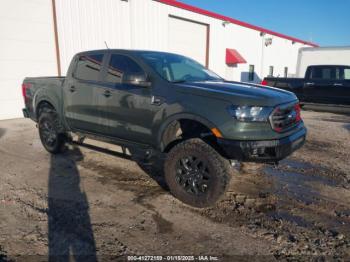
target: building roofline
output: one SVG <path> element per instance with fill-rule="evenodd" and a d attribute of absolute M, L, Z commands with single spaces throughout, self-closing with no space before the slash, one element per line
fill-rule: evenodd
<path fill-rule="evenodd" d="M 216 13 L 190 5 L 174 0 L 154 0 L 156 1 L 165 4 L 193 12 L 207 16 L 221 20 L 230 22 L 230 23 L 238 25 L 255 30 L 261 32 L 276 36 L 282 38 L 295 42 L 296 42 L 315 47 L 319 47 L 319 45 L 318 44 L 306 41 L 293 37 L 289 36 L 267 29 L 247 23 L 233 18 Z"/>
<path fill-rule="evenodd" d="M 350 52 L 350 46 L 325 46 L 323 47 L 312 47 L 314 48 L 308 47 L 304 47 L 299 50 L 314 51 L 319 51 L 336 50 L 349 50 Z"/>

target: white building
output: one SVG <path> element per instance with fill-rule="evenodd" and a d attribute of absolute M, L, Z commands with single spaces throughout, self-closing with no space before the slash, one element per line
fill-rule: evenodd
<path fill-rule="evenodd" d="M 301 47 L 312 47 L 314 44 L 278 33 L 172 0 L 0 0 L 0 119 L 21 117 L 21 109 L 23 105 L 21 94 L 21 82 L 25 76 L 64 75 L 74 54 L 80 51 L 105 48 L 107 43 L 110 48 L 143 49 L 175 52 L 189 56 L 206 65 L 224 78 L 231 80 L 259 82 L 263 77 L 273 72 L 275 76 L 289 74 L 295 74 L 298 52 Z"/>
<path fill-rule="evenodd" d="M 297 77 L 304 77 L 308 66 L 313 65 L 350 65 L 350 46 L 346 46 L 342 47 L 311 47 L 299 48 L 299 54 L 297 62 L 297 67 L 296 71 Z"/>

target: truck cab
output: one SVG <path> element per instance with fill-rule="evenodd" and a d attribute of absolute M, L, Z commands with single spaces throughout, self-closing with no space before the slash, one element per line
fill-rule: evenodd
<path fill-rule="evenodd" d="M 317 105 L 318 103 L 321 107 L 326 105 L 338 107 L 344 107 L 344 109 L 350 106 L 350 66 L 344 65 L 312 65 L 307 68 L 304 78 L 285 78 L 267 77 L 262 81 L 262 85 L 275 87 L 287 90 L 295 93 L 299 99 L 304 104 L 311 103 Z"/>
<path fill-rule="evenodd" d="M 350 105 L 350 66 L 321 65 L 309 66 L 307 69 L 304 80 L 304 86 L 302 91 L 305 102 L 309 102 L 326 104 L 345 105 Z"/>
<path fill-rule="evenodd" d="M 122 52 L 95 51 L 76 55 L 68 72 L 66 83 L 63 88 L 64 114 L 68 125 L 72 130 L 88 132 L 105 136 L 128 140 L 136 142 L 148 144 L 153 142 L 152 131 L 152 127 L 153 119 L 159 108 L 153 105 L 155 103 L 153 98 L 154 88 L 145 88 L 149 83 L 146 78 L 147 73 L 145 68 L 128 55 Z M 125 76 L 129 76 L 136 77 L 137 85 L 131 82 L 125 81 Z"/>

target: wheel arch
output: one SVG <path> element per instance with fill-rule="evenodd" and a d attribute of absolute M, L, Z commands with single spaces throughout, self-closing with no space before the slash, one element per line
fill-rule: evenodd
<path fill-rule="evenodd" d="M 56 111 L 57 111 L 55 107 L 52 102 L 49 101 L 45 99 L 41 100 L 40 100 L 37 104 L 35 108 L 35 115 L 37 120 L 39 120 L 40 114 L 42 113 L 42 109 L 46 107 L 50 108 Z"/>
<path fill-rule="evenodd" d="M 187 123 L 191 125 L 195 125 L 199 128 L 195 132 L 193 137 L 198 137 L 200 134 L 197 132 L 203 132 L 202 135 L 212 136 L 214 135 L 211 130 L 216 127 L 212 122 L 200 116 L 195 115 L 186 113 L 181 113 L 168 118 L 162 125 L 159 132 L 157 137 L 159 148 L 162 152 L 166 152 L 170 150 L 169 145 L 171 148 L 179 142 L 183 141 L 183 139 L 178 139 L 179 129 L 183 129 L 183 123 Z M 181 134 L 183 134 L 184 130 L 181 130 Z"/>

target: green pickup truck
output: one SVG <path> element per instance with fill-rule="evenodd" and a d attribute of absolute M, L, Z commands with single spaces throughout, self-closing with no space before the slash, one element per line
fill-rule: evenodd
<path fill-rule="evenodd" d="M 189 58 L 179 55 L 163 52 L 107 49 L 80 53 L 73 58 L 66 77 L 25 78 L 22 86 L 23 96 L 25 101 L 24 116 L 37 122 L 41 141 L 46 150 L 53 154 L 61 153 L 65 144 L 70 142 L 73 134 L 78 134 L 80 138 L 90 137 L 127 148 L 135 158 L 145 160 L 159 157 L 164 160 L 164 173 L 166 181 L 172 194 L 183 202 L 196 207 L 206 207 L 214 204 L 224 193 L 228 185 L 230 177 L 231 160 L 246 162 L 260 162 L 275 163 L 285 158 L 303 145 L 306 135 L 306 129 L 300 116 L 299 102 L 293 93 L 269 87 L 245 83 L 226 81 L 211 71 Z"/>

